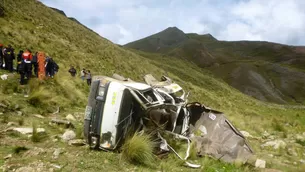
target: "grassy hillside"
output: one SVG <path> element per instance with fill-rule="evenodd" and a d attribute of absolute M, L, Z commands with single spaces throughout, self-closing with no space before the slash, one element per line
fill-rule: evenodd
<path fill-rule="evenodd" d="M 153 35 L 125 45 L 125 47 L 152 53 L 156 53 L 192 61 L 200 67 L 208 69 L 232 86 L 238 89 L 242 92 L 261 100 L 284 104 L 289 103 L 305 104 L 305 92 L 304 88 L 305 80 L 305 47 L 296 47 L 266 42 L 248 41 L 238 41 L 232 42 L 216 40 L 212 35 L 184 34 L 185 39 L 180 39 L 183 32 L 177 28 L 172 27 Z M 170 42 L 169 38 L 174 41 L 177 35 L 177 42 Z M 170 43 L 165 46 L 160 42 L 168 42 Z M 154 41 L 158 38 L 158 42 Z M 157 51 L 156 47 L 159 47 Z"/>
<path fill-rule="evenodd" d="M 11 170 L 26 166 L 45 171 L 58 168 L 54 165 L 59 165 L 62 171 L 217 171 L 259 171 L 252 167 L 226 164 L 207 158 L 197 158 L 195 162 L 203 165 L 202 169 L 194 170 L 181 166 L 181 162 L 175 156 L 171 155 L 166 159 L 162 160 L 156 159 L 152 167 L 133 165 L 122 159 L 119 153 L 91 151 L 86 146 L 80 147 L 71 146 L 60 139 L 66 128 L 62 126 L 58 126 L 50 123 L 52 118 L 65 119 L 66 115 L 71 114 L 77 119 L 72 122 L 75 128 L 69 128 L 75 131 L 76 137 L 82 139 L 82 128 L 83 114 L 89 89 L 87 85 L 78 78 L 71 78 L 67 71 L 70 65 L 74 65 L 79 69 L 84 67 L 91 70 L 93 75 L 111 75 L 115 72 L 136 80 L 140 81 L 145 73 L 151 73 L 158 78 L 164 73 L 176 81 L 187 90 L 191 92 L 190 101 L 199 101 L 210 107 L 225 112 L 234 125 L 241 130 L 245 130 L 255 137 L 249 140 L 258 157 L 267 160 L 267 168 L 275 168 L 290 171 L 302 171 L 304 165 L 299 161 L 304 158 L 304 142 L 296 138 L 296 134 L 302 134 L 305 128 L 305 120 L 304 107 L 296 106 L 285 106 L 263 103 L 245 95 L 234 89 L 220 79 L 215 78 L 209 70 L 202 69 L 187 60 L 173 58 L 169 56 L 158 56 L 137 51 L 129 51 L 114 44 L 76 22 L 59 13 L 35 0 L 20 0 L 16 1 L 4 0 L 2 4 L 6 16 L 0 18 L 0 41 L 6 45 L 10 44 L 17 50 L 28 47 L 34 51 L 45 51 L 60 65 L 59 73 L 54 78 L 41 83 L 34 79 L 25 87 L 18 86 L 18 74 L 10 74 L 8 80 L 0 81 L 0 167 Z M 46 129 L 46 133 L 42 136 L 29 137 L 13 132 L 4 132 L 14 121 L 16 126 L 25 127 L 41 127 Z M 276 150 L 271 148 L 261 148 L 260 145 L 271 139 L 279 139 L 287 143 L 287 147 Z M 53 158 L 53 154 L 59 147 L 62 151 L 58 158 Z M 265 131 L 271 134 L 273 138 L 262 136 Z M 291 155 L 289 151 L 292 147 L 298 155 Z M 2 159 L 9 154 L 12 154 L 12 158 Z M 60 113 L 54 113 L 58 107 L 60 107 Z M 44 118 L 38 118 L 36 114 L 40 114 Z M 30 97 L 23 97 L 27 92 Z M 6 72 L 1 70 L 0 75 Z M 269 154 L 273 155 L 272 159 Z"/>

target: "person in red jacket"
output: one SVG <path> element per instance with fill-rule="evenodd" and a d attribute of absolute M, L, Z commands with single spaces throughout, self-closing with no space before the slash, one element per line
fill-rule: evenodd
<path fill-rule="evenodd" d="M 26 49 L 26 50 L 22 55 L 23 60 L 25 64 L 24 73 L 25 73 L 25 77 L 28 79 L 30 79 L 30 78 L 32 74 L 32 62 L 31 64 L 32 58 L 32 54 L 30 50 L 28 49 Z"/>

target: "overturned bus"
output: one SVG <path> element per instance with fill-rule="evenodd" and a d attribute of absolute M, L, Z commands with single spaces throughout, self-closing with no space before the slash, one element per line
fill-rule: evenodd
<path fill-rule="evenodd" d="M 188 96 L 181 87 L 166 76 L 162 76 L 161 81 L 156 80 L 153 76 L 149 74 L 144 76 L 145 83 L 136 82 L 115 74 L 113 77 L 101 76 L 94 76 L 92 83 L 85 112 L 84 125 L 84 134 L 87 142 L 93 149 L 114 150 L 118 148 L 123 144 L 128 132 L 132 130 L 135 132 L 140 130 L 145 126 L 153 124 L 153 127 L 162 126 L 165 132 L 173 135 L 177 138 L 187 140 L 188 146 L 185 158 L 183 158 L 176 153 L 159 132 L 158 136 L 162 143 L 161 149 L 174 152 L 180 158 L 184 160 L 188 159 L 190 148 L 190 142 L 195 142 L 197 152 L 198 156 L 207 155 L 228 162 L 233 162 L 237 160 L 245 162 L 253 155 L 253 151 L 248 144 L 245 138 L 225 117 L 223 113 L 210 109 L 199 103 L 187 103 Z M 188 166 L 197 167 L 196 165 L 186 162 Z"/>

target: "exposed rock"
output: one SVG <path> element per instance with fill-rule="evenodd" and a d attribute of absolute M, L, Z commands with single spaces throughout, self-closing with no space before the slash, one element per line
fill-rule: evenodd
<path fill-rule="evenodd" d="M 296 153 L 295 149 L 291 148 L 288 148 L 287 153 L 292 156 L 298 156 L 297 151 Z"/>
<path fill-rule="evenodd" d="M 258 168 L 265 168 L 266 166 L 266 161 L 265 160 L 257 159 L 255 163 L 255 167 Z"/>
<path fill-rule="evenodd" d="M 301 134 L 297 134 L 296 136 L 296 140 L 305 141 L 305 137 L 304 132 L 301 136 Z"/>
<path fill-rule="evenodd" d="M 20 108 L 19 104 L 16 104 L 14 108 L 17 110 L 21 109 Z"/>
<path fill-rule="evenodd" d="M 269 141 L 265 143 L 262 145 L 261 146 L 262 148 L 267 147 L 273 147 L 275 149 L 279 149 L 281 146 L 281 148 L 285 148 L 286 147 L 286 143 L 282 140 L 276 140 L 272 141 Z"/>
<path fill-rule="evenodd" d="M 13 130 L 18 132 L 22 134 L 32 134 L 33 132 L 33 128 L 13 128 Z M 37 133 L 45 133 L 45 129 L 43 128 L 38 128 L 36 129 Z"/>
<path fill-rule="evenodd" d="M 7 126 L 16 126 L 19 125 L 15 122 L 9 122 L 8 121 Z"/>
<path fill-rule="evenodd" d="M 297 165 L 297 162 L 293 162 L 294 165 Z"/>
<path fill-rule="evenodd" d="M 67 120 L 72 121 L 76 121 L 75 117 L 71 114 L 68 114 L 66 117 Z"/>
<path fill-rule="evenodd" d="M 246 131 L 240 131 L 242 134 L 243 135 L 247 138 L 250 137 L 248 138 L 253 138 L 253 136 Z"/>
<path fill-rule="evenodd" d="M 15 172 L 35 172 L 35 170 L 31 167 L 20 167 L 22 168 L 18 168 Z"/>
<path fill-rule="evenodd" d="M 23 114 L 21 111 L 17 111 L 17 115 L 20 116 L 24 115 Z"/>
<path fill-rule="evenodd" d="M 41 119 L 44 119 L 45 117 L 39 114 L 35 114 L 34 116 Z"/>
<path fill-rule="evenodd" d="M 63 153 L 62 149 L 60 148 L 59 148 L 55 149 L 55 150 L 52 157 L 53 159 L 57 159 L 61 153 Z"/>
<path fill-rule="evenodd" d="M 75 132 L 71 130 L 67 130 L 62 136 L 61 138 L 65 141 L 73 140 L 76 136 Z"/>
<path fill-rule="evenodd" d="M 302 164 L 305 164 L 305 160 L 303 159 L 302 159 L 298 161 Z"/>
<path fill-rule="evenodd" d="M 10 154 L 4 157 L 5 160 L 8 159 L 12 158 L 12 154 Z"/>
<path fill-rule="evenodd" d="M 81 146 L 85 145 L 85 142 L 83 140 L 79 139 L 74 139 L 76 140 L 71 140 L 67 143 L 70 145 L 77 146 Z"/>

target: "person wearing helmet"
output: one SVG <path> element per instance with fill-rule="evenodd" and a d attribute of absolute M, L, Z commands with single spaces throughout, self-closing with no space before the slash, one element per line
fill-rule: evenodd
<path fill-rule="evenodd" d="M 6 47 L 5 49 L 3 55 L 4 53 L 5 69 L 11 72 L 13 72 L 13 60 L 15 59 L 14 50 L 11 46 L 12 45 L 8 45 L 7 49 Z"/>

